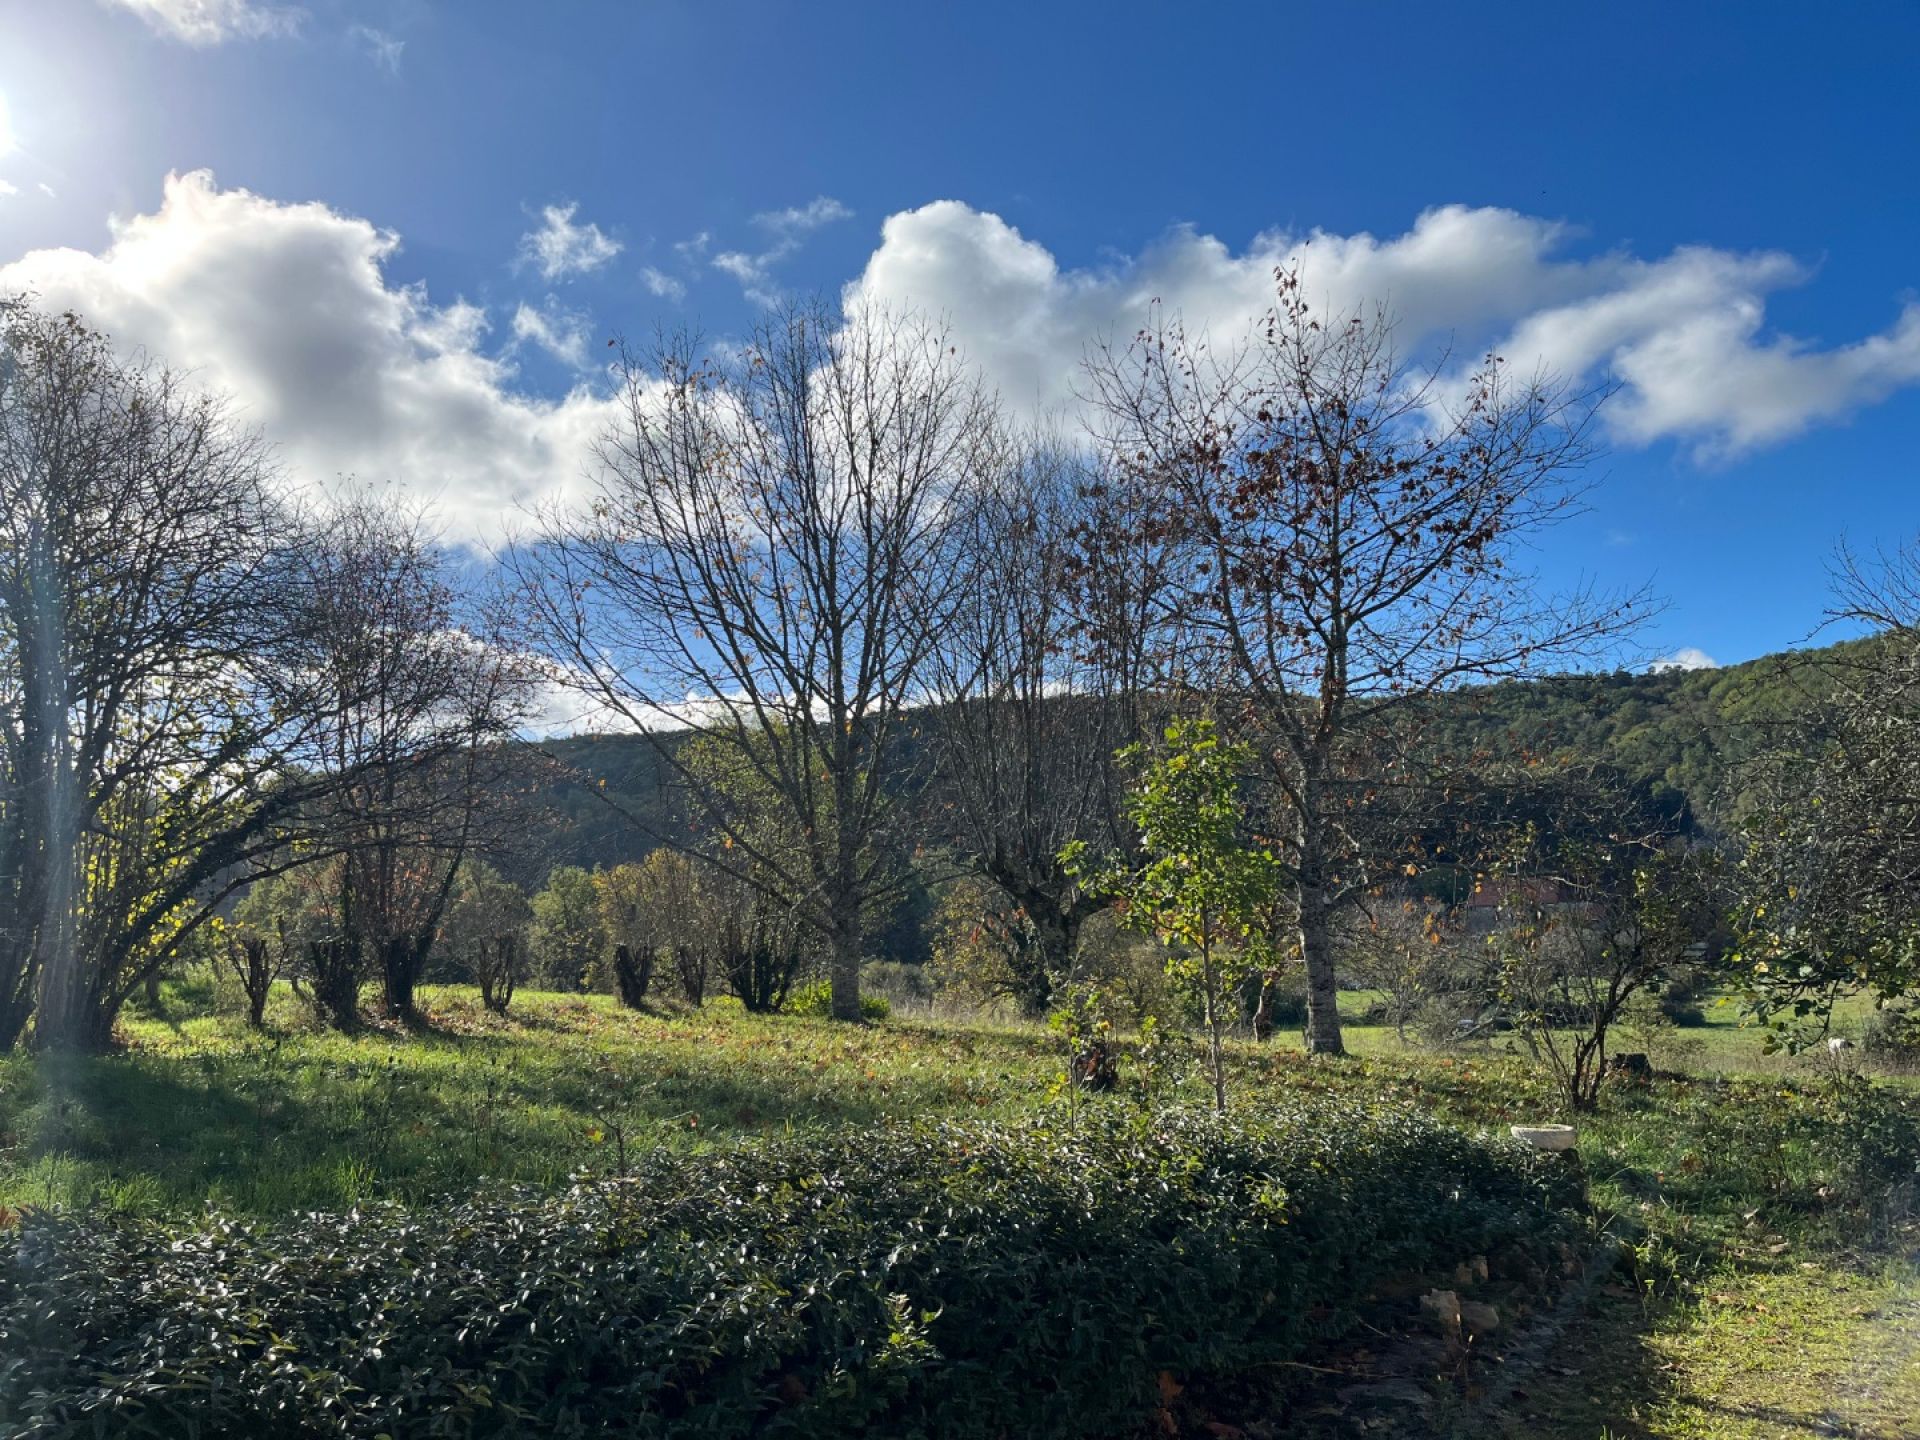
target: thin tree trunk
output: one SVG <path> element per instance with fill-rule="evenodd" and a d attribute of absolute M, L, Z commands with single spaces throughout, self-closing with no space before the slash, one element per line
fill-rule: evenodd
<path fill-rule="evenodd" d="M 1205 1015 L 1209 1037 L 1209 1049 L 1216 1114 L 1226 1113 L 1226 1095 L 1218 975 L 1212 959 L 1212 948 L 1209 942 L 1202 940 L 1202 962 Z"/>

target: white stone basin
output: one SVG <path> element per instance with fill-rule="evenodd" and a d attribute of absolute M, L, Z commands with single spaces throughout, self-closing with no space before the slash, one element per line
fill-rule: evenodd
<path fill-rule="evenodd" d="M 1544 1151 L 1560 1151 L 1572 1149 L 1578 1136 L 1575 1127 L 1562 1124 L 1544 1124 L 1540 1125 L 1514 1125 L 1510 1127 L 1512 1136 Z"/>

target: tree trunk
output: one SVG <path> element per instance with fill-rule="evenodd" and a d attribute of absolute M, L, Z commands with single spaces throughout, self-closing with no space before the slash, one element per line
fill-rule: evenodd
<path fill-rule="evenodd" d="M 1272 1037 L 1272 997 L 1275 980 L 1274 972 L 1266 971 L 1259 976 L 1256 1005 L 1251 1018 L 1252 1035 L 1256 1042 L 1264 1043 Z"/>
<path fill-rule="evenodd" d="M 41 1050 L 67 1049 L 99 1054 L 111 1048 L 114 1024 L 119 1010 L 118 1002 L 96 994 L 84 967 L 70 958 L 65 964 L 51 961 L 42 968 L 42 985 L 34 1021 L 34 1047 Z"/>
<path fill-rule="evenodd" d="M 1306 1050 L 1310 1054 L 1343 1056 L 1345 1052 L 1338 1008 L 1337 976 L 1332 947 L 1332 934 L 1323 891 L 1318 884 L 1303 880 L 1299 897 L 1300 946 L 1307 980 Z"/>
<path fill-rule="evenodd" d="M 1011 994 L 1025 1018 L 1043 1018 L 1050 1009 L 1056 986 L 1072 975 L 1084 921 L 1093 908 L 1079 901 L 1063 901 L 1056 895 L 1033 885 L 1010 891 L 1019 902 L 1034 930 L 1035 943 L 1015 950 L 1013 961 L 1015 983 Z"/>
<path fill-rule="evenodd" d="M 343 1032 L 353 1031 L 358 1025 L 359 959 L 352 941 L 342 937 L 308 944 L 308 950 L 312 979 L 312 1002 L 322 1018 L 331 1028 Z"/>
<path fill-rule="evenodd" d="M 415 1000 L 415 989 L 419 967 L 418 960 L 421 948 L 411 934 L 389 937 L 383 948 L 383 981 L 385 1009 L 389 1017 L 411 1024 L 419 1020 Z"/>
<path fill-rule="evenodd" d="M 1224 1060 L 1222 1041 L 1221 995 L 1218 974 L 1212 958 L 1211 944 L 1202 941 L 1202 972 L 1206 1021 L 1209 1043 L 1209 1055 L 1213 1082 L 1216 1113 L 1224 1115 L 1226 1111 L 1226 1098 Z"/>
<path fill-rule="evenodd" d="M 652 945 L 642 945 L 637 956 L 629 945 L 621 944 L 615 947 L 613 961 L 617 995 L 622 1006 L 632 1009 L 640 1009 L 644 1007 L 656 960 L 656 951 Z"/>
<path fill-rule="evenodd" d="M 831 990 L 831 1015 L 836 1020 L 857 1022 L 862 1019 L 860 989 L 861 933 L 857 908 L 852 908 L 849 913 L 837 913 L 835 927 L 830 939 L 829 977 Z"/>

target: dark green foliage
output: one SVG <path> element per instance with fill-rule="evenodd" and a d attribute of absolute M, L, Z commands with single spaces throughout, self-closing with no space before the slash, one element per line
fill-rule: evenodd
<path fill-rule="evenodd" d="M 419 1208 L 384 1206 L 259 1230 L 218 1222 L 182 1231 L 149 1222 L 36 1214 L 0 1238 L 0 1419 L 18 1436 L 702 1435 L 1071 1437 L 1125 1434 L 1150 1414 L 1160 1370 L 1184 1377 L 1247 1374 L 1352 1328 L 1372 1286 L 1393 1273 L 1446 1271 L 1470 1253 L 1543 1251 L 1562 1237 L 1575 1199 L 1565 1168 L 1509 1144 L 1487 1145 L 1405 1108 L 1369 1111 L 1330 1105 L 1252 1119 L 1087 1110 L 1072 1131 L 1051 1122 L 903 1126 L 682 1158 L 651 1151 L 629 1181 Z"/>

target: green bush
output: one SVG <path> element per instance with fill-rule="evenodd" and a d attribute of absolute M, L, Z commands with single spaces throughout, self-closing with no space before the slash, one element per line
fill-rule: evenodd
<path fill-rule="evenodd" d="M 1405 1272 L 1444 1272 L 1472 1253 L 1542 1253 L 1564 1235 L 1576 1197 L 1565 1167 L 1506 1143 L 1484 1144 L 1408 1109 L 1292 1108 L 1254 1120 L 1093 1106 L 1078 1120 L 882 1128 L 689 1156 L 651 1152 L 628 1180 L 410 1209 L 386 1205 L 259 1230 L 216 1221 L 183 1230 L 124 1218 L 33 1214 L 0 1238 L 0 1413 L 17 1436 L 702 1436 L 1077 1437 L 1129 1433 L 1152 1412 L 1158 1376 L 1246 1375 L 1353 1328 L 1373 1286 Z"/>
<path fill-rule="evenodd" d="M 795 988 L 789 996 L 783 1008 L 784 1013 L 797 1016 L 821 1018 L 829 1017 L 832 1012 L 830 982 L 824 978 Z M 872 1022 L 882 1021 L 890 1017 L 891 1007 L 886 997 L 862 992 L 861 1013 L 863 1019 Z"/>
<path fill-rule="evenodd" d="M 1860 1045 L 1864 1052 L 1881 1062 L 1901 1066 L 1920 1066 L 1920 1006 L 1910 1002 L 1896 1002 L 1872 1011 L 1862 1027 Z"/>
<path fill-rule="evenodd" d="M 862 996 L 871 995 L 883 1001 L 891 1012 L 892 1007 L 926 1010 L 932 1006 L 936 993 L 929 965 L 922 963 L 907 963 L 891 961 L 870 961 L 863 965 L 861 973 Z"/>

